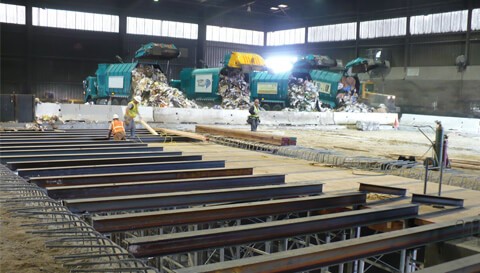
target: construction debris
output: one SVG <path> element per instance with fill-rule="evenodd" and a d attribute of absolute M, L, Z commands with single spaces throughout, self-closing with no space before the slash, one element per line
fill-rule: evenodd
<path fill-rule="evenodd" d="M 160 69 L 155 68 L 151 65 L 141 65 L 132 71 L 132 88 L 135 96 L 142 96 L 142 105 L 157 107 L 166 107 L 189 108 L 198 108 L 196 103 L 186 98 L 182 92 L 176 88 L 170 87 L 167 79 Z"/>
<path fill-rule="evenodd" d="M 221 76 L 219 83 L 218 93 L 222 97 L 222 101 L 221 108 L 226 109 L 240 109 L 242 110 L 250 108 L 250 92 L 248 83 L 246 83 L 242 74 L 232 76 Z"/>
<path fill-rule="evenodd" d="M 315 111 L 318 98 L 318 89 L 313 83 L 309 81 L 305 81 L 301 78 L 295 78 L 290 81 L 288 92 L 288 95 L 290 103 L 290 107 L 297 110 L 302 111 L 306 111 L 308 112 Z"/>
<path fill-rule="evenodd" d="M 356 123 L 356 127 L 358 130 L 365 131 L 376 131 L 380 130 L 380 126 L 379 122 L 371 121 L 357 121 Z"/>

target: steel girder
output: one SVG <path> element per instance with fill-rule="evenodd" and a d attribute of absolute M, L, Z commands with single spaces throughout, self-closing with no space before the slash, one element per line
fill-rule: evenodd
<path fill-rule="evenodd" d="M 176 162 L 142 163 L 119 164 L 103 165 L 93 165 L 66 167 L 27 169 L 18 169 L 18 175 L 24 177 L 42 176 L 69 175 L 94 174 L 111 173 L 121 173 L 145 171 L 176 170 L 191 169 L 214 168 L 221 168 L 225 167 L 225 160 L 199 161 L 180 161 Z"/>
<path fill-rule="evenodd" d="M 152 181 L 178 179 L 217 177 L 226 176 L 253 175 L 253 168 L 210 168 L 208 169 L 178 170 L 172 171 L 162 171 L 140 172 L 118 173 L 97 174 L 85 175 L 56 176 L 42 177 L 33 177 L 29 178 L 29 181 L 36 184 L 41 187 L 45 187 L 77 185 L 102 184 L 115 182 L 116 183 L 122 183 L 138 181 Z"/>
<path fill-rule="evenodd" d="M 299 249 L 250 258 L 202 266 L 193 267 L 175 270 L 178 273 L 185 273 L 190 272 L 201 273 L 214 272 L 218 273 L 227 272 L 246 272 L 250 273 L 285 272 L 294 272 L 311 270 L 323 267 L 331 266 L 377 255 L 389 253 L 406 249 L 419 247 L 427 244 L 461 238 L 471 235 L 480 233 L 480 219 L 478 216 L 459 220 L 432 224 L 374 235 L 316 246 Z"/>
<path fill-rule="evenodd" d="M 326 195 L 293 198 L 236 204 L 222 205 L 207 207 L 183 209 L 160 211 L 156 212 L 134 213 L 105 216 L 95 216 L 92 218 L 94 228 L 101 232 L 114 232 L 138 229 L 157 227 L 176 225 L 186 225 L 217 221 L 221 221 L 245 218 L 258 217 L 322 209 L 360 205 L 366 203 L 366 193 L 349 193 L 351 194 L 334 195 L 324 196 Z"/>
<path fill-rule="evenodd" d="M 159 152 L 163 151 L 163 147 L 129 147 L 119 146 L 117 147 L 113 146 L 111 147 L 103 148 L 99 147 L 93 148 L 62 148 L 36 149 L 30 149 L 10 150 L 4 151 L 0 150 L 0 156 L 15 156 L 38 155 L 65 154 L 88 153 L 99 153 L 124 152 Z"/>
<path fill-rule="evenodd" d="M 194 155 L 182 156 L 180 152 L 161 152 L 158 156 L 154 156 L 142 157 L 141 155 L 137 157 L 113 158 L 87 159 L 63 160 L 39 161 L 11 162 L 7 162 L 7 167 L 13 170 L 20 169 L 25 169 L 34 168 L 32 169 L 63 167 L 71 167 L 97 165 L 106 165 L 130 163 L 137 163 L 160 162 L 177 161 L 202 160 L 202 155 Z"/>
<path fill-rule="evenodd" d="M 20 156 L 2 156 L 1 163 L 4 164 L 10 162 L 38 161 L 61 160 L 87 159 L 102 158 L 116 158 L 137 157 L 144 156 L 142 157 L 155 156 L 160 156 L 165 152 L 120 152 L 116 153 L 85 153 L 79 154 L 45 155 Z"/>
<path fill-rule="evenodd" d="M 0 146 L 0 152 L 6 151 L 17 150 L 22 150 L 29 149 L 27 150 L 48 149 L 72 149 L 95 148 L 99 148 L 118 147 L 116 148 L 125 147 L 148 147 L 148 144 L 142 143 L 136 143 L 129 141 L 120 141 L 122 142 L 117 141 L 115 142 L 111 141 L 107 143 L 101 142 L 102 143 L 94 142 L 90 142 L 87 144 L 58 144 L 58 145 L 54 143 L 50 144 L 25 146 Z"/>
<path fill-rule="evenodd" d="M 271 185 L 279 185 L 285 183 L 285 175 L 254 175 L 250 176 L 238 176 L 214 178 L 205 178 L 173 180 L 138 182 L 115 184 L 117 183 L 109 184 L 90 185 L 80 186 L 69 186 L 46 188 L 48 194 L 51 198 L 58 199 L 93 198 L 99 197 L 118 196 L 157 193 L 163 193 L 181 191 L 187 191 L 208 189 L 229 188 L 247 187 Z"/>
<path fill-rule="evenodd" d="M 305 195 L 322 194 L 323 184 L 318 183 L 314 184 L 292 184 L 269 186 L 239 188 L 198 191 L 179 192 L 160 194 L 153 194 L 96 198 L 84 199 L 64 200 L 67 207 L 74 213 L 93 212 L 98 212 L 145 209 L 166 207 L 189 206 L 203 204 L 220 203 L 242 201 L 247 201 L 298 196 Z"/>
<path fill-rule="evenodd" d="M 213 229 L 162 235 L 126 239 L 128 246 L 128 250 L 137 257 L 143 257 L 167 255 L 175 254 L 212 248 L 224 247 L 291 237 L 315 233 L 320 233 L 337 230 L 341 230 L 349 228 L 382 222 L 386 222 L 395 220 L 412 218 L 418 215 L 418 205 L 413 205 L 409 204 L 392 207 L 374 208 L 315 216 L 255 224 Z"/>

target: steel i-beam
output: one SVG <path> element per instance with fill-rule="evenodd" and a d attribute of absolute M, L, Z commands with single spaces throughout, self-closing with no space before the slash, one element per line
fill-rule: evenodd
<path fill-rule="evenodd" d="M 413 205 L 409 204 L 392 207 L 375 208 L 337 213 L 317 216 L 238 226 L 172 234 L 125 239 L 128 244 L 128 250 L 137 257 L 142 257 L 168 255 L 206 249 L 239 245 L 262 241 L 266 241 L 309 234 L 316 233 L 320 233 L 337 230 L 402 219 L 412 218 L 418 215 L 418 205 Z"/>
<path fill-rule="evenodd" d="M 253 175 L 253 168 L 211 168 L 207 169 L 180 170 L 170 171 L 135 172 L 123 173 L 114 173 L 90 175 L 51 176 L 45 177 L 33 177 L 29 178 L 29 181 L 41 187 L 45 187 L 79 185 L 102 184 L 114 182 L 117 183 L 122 183 L 140 181 L 153 181 L 177 179 L 202 178 L 228 176 L 249 175 Z"/>
<path fill-rule="evenodd" d="M 154 194 L 112 197 L 66 200 L 64 202 L 67 207 L 74 213 L 111 211 L 145 209 L 154 208 L 188 206 L 202 204 L 257 200 L 305 195 L 313 195 L 322 193 L 323 184 L 317 183 L 315 184 L 293 184 L 270 186 L 224 189 L 168 193 L 164 194 Z"/>
<path fill-rule="evenodd" d="M 269 272 L 291 272 L 306 271 L 356 260 L 406 249 L 420 247 L 430 243 L 441 242 L 474 235 L 480 233 L 480 219 L 478 216 L 441 223 L 436 223 L 418 227 L 411 228 L 363 237 L 355 239 L 299 249 L 267 255 L 220 263 L 176 270 L 177 273 L 185 273 L 189 272 L 202 273 L 213 272 L 217 273 L 228 272 L 268 273 Z"/>

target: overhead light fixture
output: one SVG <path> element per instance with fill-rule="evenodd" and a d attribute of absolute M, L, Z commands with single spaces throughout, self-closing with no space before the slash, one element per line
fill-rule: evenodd
<path fill-rule="evenodd" d="M 252 10 L 250 5 L 248 5 L 247 8 L 247 12 L 251 12 Z"/>
<path fill-rule="evenodd" d="M 152 0 L 155 2 L 159 2 L 159 0 Z"/>
<path fill-rule="evenodd" d="M 274 11 L 279 10 L 279 8 L 277 7 L 271 7 L 270 9 Z"/>
<path fill-rule="evenodd" d="M 279 4 L 278 7 L 279 8 L 283 9 L 288 7 L 288 5 L 284 4 Z"/>

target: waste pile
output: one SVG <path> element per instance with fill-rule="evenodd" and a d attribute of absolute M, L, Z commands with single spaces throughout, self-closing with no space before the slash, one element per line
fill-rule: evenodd
<path fill-rule="evenodd" d="M 347 93 L 339 93 L 337 97 L 337 100 L 339 107 L 334 111 L 339 112 L 352 112 L 359 113 L 376 112 L 375 108 L 367 105 L 367 104 L 359 102 L 358 99 L 358 95 L 355 93 L 351 95 Z"/>
<path fill-rule="evenodd" d="M 198 108 L 196 103 L 186 98 L 182 92 L 176 88 L 170 87 L 166 76 L 162 73 L 160 69 L 155 68 L 151 65 L 141 65 L 132 71 L 132 88 L 135 96 L 142 96 L 142 105 L 157 107 L 166 107 L 189 108 Z"/>
<path fill-rule="evenodd" d="M 309 81 L 305 81 L 301 78 L 294 78 L 289 82 L 288 97 L 289 97 L 290 107 L 296 110 L 301 111 L 306 111 L 308 112 L 315 111 L 318 99 L 318 89 L 313 83 Z"/>
<path fill-rule="evenodd" d="M 222 98 L 221 108 L 226 109 L 248 109 L 250 106 L 250 92 L 248 84 L 245 81 L 242 74 L 231 76 L 221 76 L 219 83 L 218 93 Z"/>

